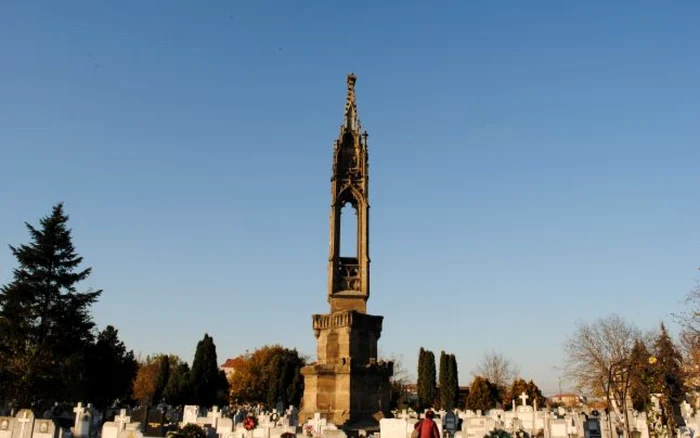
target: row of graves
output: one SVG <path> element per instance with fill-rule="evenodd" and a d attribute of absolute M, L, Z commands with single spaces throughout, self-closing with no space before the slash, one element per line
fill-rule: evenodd
<path fill-rule="evenodd" d="M 468 410 L 444 411 L 436 411 L 435 420 L 442 438 L 482 438 L 496 430 L 504 430 L 513 437 L 524 438 L 622 438 L 622 430 L 625 419 L 614 412 L 582 411 L 574 411 L 561 408 L 554 410 L 537 408 L 536 401 L 533 406 L 526 404 L 528 396 L 524 393 L 520 395 L 521 405 L 517 407 L 514 402 L 512 410 L 492 409 L 485 412 Z M 651 432 L 646 413 L 641 413 L 630 409 L 627 413 L 631 438 L 700 438 L 700 420 L 698 415 L 686 401 L 679 407 L 683 417 L 680 427 L 674 432 L 655 427 L 654 421 L 651 421 Z M 417 422 L 426 417 L 424 412 L 419 414 L 410 409 L 394 413 L 395 418 L 380 420 L 380 438 L 409 438 Z"/>
<path fill-rule="evenodd" d="M 104 416 L 112 421 L 103 422 L 103 414 L 79 403 L 71 414 L 48 412 L 38 419 L 30 409 L 22 409 L 15 415 L 0 416 L 0 438 L 129 438 L 166 437 L 170 433 L 191 424 L 201 427 L 208 438 L 345 438 L 346 434 L 317 414 L 305 424 L 299 424 L 298 410 L 292 406 L 285 410 L 280 406 L 268 412 L 258 407 L 232 408 L 204 410 L 194 405 L 179 409 L 166 406 L 106 412 Z M 609 413 L 540 409 L 526 404 L 527 394 L 521 394 L 521 406 L 513 406 L 513 410 L 492 409 L 483 413 L 479 411 L 437 411 L 435 420 L 442 438 L 481 438 L 498 429 L 508 432 L 512 437 L 523 438 L 621 438 L 620 429 L 624 420 L 613 412 Z M 646 413 L 628 412 L 631 433 L 629 438 L 700 438 L 700 417 L 686 401 L 679 406 L 682 419 L 678 430 L 670 432 L 656 426 L 652 410 L 648 419 Z M 379 434 L 359 433 L 369 438 L 409 438 L 417 422 L 426 417 L 424 413 L 405 410 L 394 413 L 395 418 L 380 420 Z"/>
<path fill-rule="evenodd" d="M 236 409 L 226 408 L 222 410 L 215 406 L 210 410 L 203 410 L 196 406 L 185 406 L 181 409 L 164 406 L 107 412 L 104 417 L 112 420 L 103 422 L 103 414 L 94 409 L 91 405 L 83 406 L 80 402 L 73 410 L 73 415 L 65 415 L 57 416 L 48 410 L 38 419 L 30 409 L 22 409 L 15 415 L 0 415 L 0 438 L 123 438 L 166 437 L 170 433 L 193 423 L 204 430 L 207 438 L 270 438 L 303 437 L 333 437 L 335 433 L 341 438 L 344 434 L 317 414 L 307 424 L 299 424 L 298 409 L 292 406 L 285 410 L 280 405 L 268 412 L 258 407 L 251 407 Z"/>

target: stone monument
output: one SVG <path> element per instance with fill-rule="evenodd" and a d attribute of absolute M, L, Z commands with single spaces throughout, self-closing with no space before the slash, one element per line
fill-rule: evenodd
<path fill-rule="evenodd" d="M 330 422 L 349 430 L 378 428 L 379 419 L 391 416 L 389 409 L 390 378 L 393 373 L 393 363 L 377 361 L 377 343 L 381 334 L 383 317 L 367 314 L 367 302 L 370 290 L 368 171 L 367 133 L 361 131 L 355 99 L 356 76 L 350 74 L 347 78 L 347 95 L 344 120 L 338 139 L 334 144 L 331 184 L 330 241 L 328 269 L 328 300 L 331 313 L 312 316 L 314 334 L 317 340 L 317 361 L 303 368 L 304 392 L 299 418 L 302 422 L 312 418 L 316 412 Z M 349 220 L 356 221 L 356 253 L 341 256 L 341 211 L 347 203 L 354 209 L 354 217 L 343 218 L 343 225 Z"/>

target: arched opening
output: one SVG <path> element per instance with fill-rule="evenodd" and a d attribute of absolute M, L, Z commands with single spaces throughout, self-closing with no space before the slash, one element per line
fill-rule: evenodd
<path fill-rule="evenodd" d="M 358 218 L 357 211 L 350 202 L 347 202 L 341 210 L 340 221 L 340 257 L 346 257 L 357 258 L 358 256 L 357 248 L 358 238 Z"/>

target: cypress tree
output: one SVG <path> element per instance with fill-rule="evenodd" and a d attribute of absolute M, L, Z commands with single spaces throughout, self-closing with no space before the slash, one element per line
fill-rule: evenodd
<path fill-rule="evenodd" d="M 450 354 L 447 358 L 447 387 L 449 388 L 448 403 L 446 409 L 452 409 L 456 407 L 458 403 L 459 393 L 459 385 L 458 372 L 456 358 L 454 354 Z"/>
<path fill-rule="evenodd" d="M 425 369 L 426 381 L 425 386 L 426 390 L 425 397 L 427 407 L 433 407 L 437 399 L 437 380 L 435 358 L 434 353 L 427 349 L 425 356 Z"/>
<path fill-rule="evenodd" d="M 71 230 L 67 226 L 68 216 L 64 213 L 63 204 L 54 206 L 50 215 L 41 219 L 39 228 L 26 224 L 32 241 L 28 244 L 10 248 L 19 265 L 13 272 L 13 281 L 0 289 L 0 368 L 3 372 L 3 393 L 9 399 L 13 399 L 22 407 L 30 406 L 33 401 L 49 402 L 54 400 L 77 401 L 84 397 L 86 390 L 86 353 L 92 345 L 94 323 L 90 314 L 90 306 L 96 302 L 102 291 L 79 292 L 75 286 L 90 275 L 92 268 L 78 269 L 84 259 L 76 253 L 72 240 Z"/>
<path fill-rule="evenodd" d="M 200 406 L 210 407 L 216 404 L 220 396 L 220 392 L 225 382 L 222 381 L 218 366 L 216 348 L 212 338 L 206 333 L 203 339 L 198 343 L 190 375 L 193 394 L 194 402 Z"/>
<path fill-rule="evenodd" d="M 425 387 L 426 375 L 425 362 L 426 352 L 422 346 L 419 351 L 418 365 L 417 374 L 417 397 L 418 409 L 421 410 L 427 405 L 425 398 Z"/>
<path fill-rule="evenodd" d="M 439 364 L 439 383 L 438 387 L 439 391 L 440 405 L 442 409 L 452 409 L 448 406 L 451 404 L 451 389 L 447 386 L 449 386 L 448 367 L 448 356 L 445 351 L 441 351 L 440 355 Z"/>

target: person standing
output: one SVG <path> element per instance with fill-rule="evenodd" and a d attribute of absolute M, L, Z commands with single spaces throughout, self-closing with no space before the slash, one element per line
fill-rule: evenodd
<path fill-rule="evenodd" d="M 417 423 L 416 422 L 414 429 L 418 431 L 418 438 L 440 438 L 440 434 L 437 425 L 433 420 L 435 415 L 432 410 L 428 410 L 425 414 L 425 418 Z"/>

